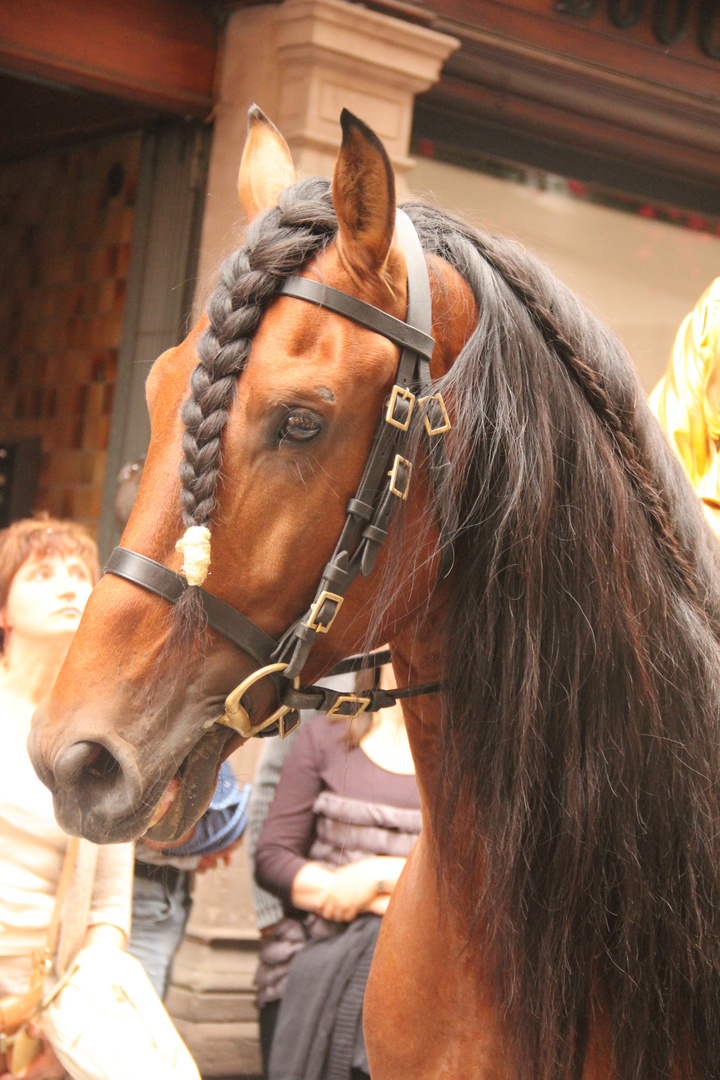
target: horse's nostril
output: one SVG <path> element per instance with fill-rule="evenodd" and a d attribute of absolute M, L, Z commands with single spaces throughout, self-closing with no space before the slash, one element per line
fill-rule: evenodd
<path fill-rule="evenodd" d="M 57 784 L 62 788 L 68 788 L 72 787 L 85 766 L 99 748 L 98 744 L 87 742 L 79 742 L 66 749 L 55 763 L 54 772 Z"/>
<path fill-rule="evenodd" d="M 73 787 L 81 780 L 96 786 L 112 786 L 122 775 L 122 768 L 114 756 L 102 745 L 92 742 L 78 742 L 67 749 L 57 761 L 54 769 L 56 781 L 60 787 L 67 790 Z"/>
<path fill-rule="evenodd" d="M 88 739 L 79 741 L 69 746 L 58 755 L 54 762 L 53 795 L 56 818 L 67 833 L 78 835 L 84 835 L 98 843 L 107 843 L 116 838 L 116 830 L 110 830 L 108 823 L 132 818 L 137 808 L 143 805 L 143 780 L 136 758 L 128 752 L 121 739 L 114 741 L 111 749 L 96 740 Z"/>

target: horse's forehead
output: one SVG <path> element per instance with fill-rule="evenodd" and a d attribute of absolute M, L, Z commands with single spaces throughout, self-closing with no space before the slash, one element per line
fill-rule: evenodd
<path fill-rule="evenodd" d="M 247 367 L 240 381 L 241 394 L 271 392 L 278 382 L 297 384 L 298 388 L 319 382 L 336 384 L 339 392 L 355 376 L 381 376 L 396 363 L 397 348 L 385 338 L 364 329 L 348 319 L 295 298 L 279 297 L 265 316 L 255 336 Z"/>

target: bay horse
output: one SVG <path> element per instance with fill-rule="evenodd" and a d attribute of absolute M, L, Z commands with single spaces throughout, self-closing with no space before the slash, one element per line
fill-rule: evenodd
<path fill-rule="evenodd" d="M 372 1080 L 695 1080 L 720 1077 L 720 729 L 720 556 L 698 503 L 651 414 L 629 359 L 613 336 L 530 254 L 428 205 L 410 201 L 399 215 L 387 152 L 372 131 L 346 111 L 333 182 L 296 178 L 286 142 L 259 110 L 253 107 L 238 186 L 249 225 L 245 245 L 227 260 L 200 325 L 154 364 L 146 388 L 153 433 L 137 504 L 106 576 L 95 589 L 52 696 L 36 715 L 28 749 L 65 829 L 100 843 L 180 836 L 195 822 L 210 798 L 220 761 L 248 735 L 294 723 L 298 706 L 320 702 L 341 715 L 384 704 L 380 697 L 323 699 L 311 683 L 347 655 L 390 644 L 422 797 L 424 826 L 385 916 L 364 1004 Z"/>

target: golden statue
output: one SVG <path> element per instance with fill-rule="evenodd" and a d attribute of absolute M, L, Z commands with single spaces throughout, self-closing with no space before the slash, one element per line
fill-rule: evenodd
<path fill-rule="evenodd" d="M 716 534 L 720 537 L 720 278 L 716 278 L 680 327 L 667 371 L 651 395 L 650 404 L 702 502 L 707 516 Z"/>

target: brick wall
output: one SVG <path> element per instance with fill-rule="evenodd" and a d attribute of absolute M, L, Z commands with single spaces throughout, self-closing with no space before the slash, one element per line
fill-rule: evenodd
<path fill-rule="evenodd" d="M 43 440 L 43 463 L 35 508 L 79 521 L 95 531 L 99 514 L 128 273 L 141 137 L 135 133 L 56 150 L 32 159 L 0 165 L 0 380 L 0 439 L 16 439 L 40 435 Z"/>

